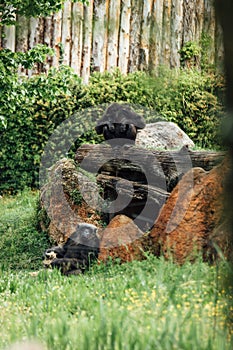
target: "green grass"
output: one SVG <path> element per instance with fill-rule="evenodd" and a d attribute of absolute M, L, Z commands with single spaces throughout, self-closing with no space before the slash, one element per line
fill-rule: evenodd
<path fill-rule="evenodd" d="M 66 277 L 61 276 L 59 272 L 40 269 L 38 275 L 23 268 L 36 267 L 31 254 L 31 262 L 26 266 L 16 263 L 17 271 L 13 270 L 14 262 L 5 263 L 0 270 L 0 349 L 5 349 L 10 343 L 24 339 L 38 339 L 48 350 L 161 350 L 232 350 L 231 330 L 227 327 L 230 295 L 222 288 L 227 263 L 223 262 L 216 266 L 209 266 L 200 260 L 193 264 L 187 263 L 180 267 L 168 261 L 150 256 L 144 262 L 135 262 L 122 265 L 117 264 L 95 265 L 86 275 Z M 12 218 L 8 225 L 11 229 L 13 256 L 17 256 L 16 234 L 20 241 L 18 245 L 23 245 L 24 236 L 19 234 L 27 230 L 31 244 L 36 243 L 42 248 L 44 240 L 35 229 L 32 218 L 36 199 L 34 194 L 25 193 L 12 199 L 1 199 L 6 207 L 6 212 L 0 211 L 6 223 L 7 216 Z M 2 248 L 6 241 L 3 236 Z"/>
<path fill-rule="evenodd" d="M 16 270 L 25 269 L 38 269 L 41 265 L 42 255 L 48 244 L 48 238 L 37 231 L 37 221 L 35 209 L 38 201 L 38 192 L 33 192 L 25 191 L 13 197 L 8 197 L 4 196 L 0 198 L 0 265 L 4 265 L 6 269 L 12 269 Z"/>

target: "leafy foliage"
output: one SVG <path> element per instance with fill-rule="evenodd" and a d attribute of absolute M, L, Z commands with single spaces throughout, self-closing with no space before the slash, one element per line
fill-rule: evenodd
<path fill-rule="evenodd" d="M 218 147 L 217 134 L 220 119 L 219 114 L 222 108 L 221 100 L 218 95 L 223 89 L 222 81 L 212 73 L 205 73 L 194 70 L 176 70 L 160 69 L 154 77 L 150 78 L 143 71 L 124 75 L 118 69 L 112 73 L 106 72 L 102 74 L 98 73 L 93 74 L 88 85 L 84 85 L 81 80 L 69 67 L 61 66 L 57 69 L 51 69 L 47 75 L 43 74 L 29 79 L 18 78 L 15 72 L 17 66 L 16 62 L 24 62 L 23 57 L 15 58 L 14 54 L 9 52 L 8 62 L 12 62 L 12 69 L 2 61 L 3 78 L 0 78 L 2 93 L 0 99 L 1 104 L 0 119 L 1 146 L 0 150 L 1 162 L 1 183 L 0 190 L 13 192 L 28 186 L 34 187 L 38 185 L 38 171 L 43 150 L 49 137 L 62 122 L 74 116 L 75 123 L 70 128 L 72 135 L 68 135 L 66 130 L 54 140 L 61 143 L 61 148 L 68 138 L 79 135 L 70 151 L 70 155 L 84 142 L 94 143 L 102 140 L 94 131 L 95 122 L 103 113 L 109 103 L 115 102 L 130 103 L 138 113 L 142 114 L 147 122 L 157 121 L 158 117 L 177 123 L 193 140 L 198 146 L 212 148 Z"/>
<path fill-rule="evenodd" d="M 6 25 L 15 24 L 15 15 L 23 15 L 28 17 L 32 17 L 45 16 L 58 11 L 61 9 L 64 3 L 64 0 L 49 0 L 51 1 L 43 0 L 0 0 L 0 25 Z M 73 0 L 73 2 L 79 1 L 84 3 L 88 1 L 82 0 Z"/>
<path fill-rule="evenodd" d="M 219 134 L 219 130 L 223 108 L 223 103 L 221 98 L 224 85 L 223 78 L 212 73 L 201 72 L 195 69 L 169 70 L 161 67 L 157 74 L 153 79 L 149 79 L 149 83 L 153 89 L 154 106 L 162 117 L 166 120 L 173 121 L 179 125 L 199 147 L 216 149 L 219 148 L 220 141 Z"/>
<path fill-rule="evenodd" d="M 81 80 L 66 67 L 60 67 L 59 71 L 52 69 L 47 76 L 43 75 L 26 80 L 21 80 L 15 81 L 15 77 L 11 78 L 13 82 L 10 88 L 5 89 L 5 94 L 2 100 L 1 114 L 3 115 L 6 127 L 1 126 L 1 148 L 0 152 L 1 158 L 1 173 L 2 189 L 12 191 L 22 189 L 25 185 L 36 186 L 38 182 L 38 172 L 40 161 L 40 157 L 46 142 L 56 126 L 73 113 L 78 95 L 81 85 Z"/>
<path fill-rule="evenodd" d="M 193 66 L 194 65 L 199 62 L 201 52 L 201 48 L 197 42 L 193 41 L 189 41 L 185 43 L 185 45 L 179 50 L 180 56 L 180 60 L 182 65 L 184 66 L 186 62 L 189 66 L 190 65 L 192 61 Z"/>

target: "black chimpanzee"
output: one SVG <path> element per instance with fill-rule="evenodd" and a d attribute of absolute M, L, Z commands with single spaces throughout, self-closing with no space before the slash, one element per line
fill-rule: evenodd
<path fill-rule="evenodd" d="M 144 119 L 138 114 L 133 111 L 129 106 L 124 104 L 112 103 L 107 109 L 102 118 L 98 122 L 95 128 L 97 134 L 103 134 L 105 140 L 111 140 L 116 139 L 116 143 L 114 145 L 118 143 L 120 147 L 121 146 L 128 143 L 133 145 L 135 142 L 136 136 L 139 129 L 144 129 L 145 125 Z"/>
<path fill-rule="evenodd" d="M 44 264 L 47 267 L 58 268 L 63 275 L 79 274 L 83 272 L 88 268 L 93 260 L 97 259 L 99 251 L 99 238 L 97 232 L 97 227 L 91 224 L 84 223 L 80 223 L 77 227 L 75 232 L 70 236 L 64 245 L 60 246 L 55 246 L 46 250 L 44 254 L 45 259 Z"/>

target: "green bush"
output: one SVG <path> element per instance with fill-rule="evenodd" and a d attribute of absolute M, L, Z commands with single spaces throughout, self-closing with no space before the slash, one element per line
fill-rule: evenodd
<path fill-rule="evenodd" d="M 149 122 L 156 121 L 159 116 L 167 120 L 175 122 L 190 136 L 197 145 L 203 147 L 214 148 L 218 147 L 217 134 L 219 122 L 219 117 L 222 107 L 218 92 L 222 90 L 221 81 L 213 74 L 200 72 L 196 70 L 178 70 L 160 69 L 156 76 L 151 78 L 144 72 L 138 72 L 124 75 L 117 70 L 112 73 L 94 73 L 91 77 L 88 85 L 84 85 L 79 77 L 68 67 L 62 66 L 58 69 L 52 68 L 47 75 L 43 74 L 26 79 L 18 78 L 14 71 L 15 66 L 9 71 L 3 61 L 0 60 L 0 69 L 4 74 L 4 79 L 0 79 L 2 91 L 1 97 L 0 126 L 1 139 L 0 156 L 1 160 L 0 191 L 16 192 L 26 186 L 33 187 L 38 187 L 38 173 L 42 153 L 49 137 L 62 122 L 71 116 L 75 114 L 75 124 L 72 130 L 73 135 L 79 136 L 74 145 L 71 153 L 84 142 L 99 142 L 103 140 L 97 136 L 94 130 L 95 123 L 109 103 L 116 102 L 129 103 Z M 53 142 L 57 143 L 65 143 L 70 134 L 57 135 Z M 8 61 L 13 58 L 9 54 Z"/>
<path fill-rule="evenodd" d="M 77 105 L 78 96 L 81 89 L 81 79 L 76 75 L 67 67 L 60 67 L 59 70 L 52 69 L 47 75 L 40 75 L 27 80 L 16 80 L 12 75 L 12 83 L 9 87 L 5 89 L 2 97 L 1 114 L 4 119 L 4 125 L 1 123 L 1 148 L 0 152 L 1 162 L 1 190 L 14 192 L 22 189 L 26 186 L 36 187 L 38 183 L 38 171 L 40 163 L 40 158 L 47 140 L 56 127 L 65 119 L 73 113 Z"/>
<path fill-rule="evenodd" d="M 109 103 L 119 101 L 126 103 L 134 104 L 149 107 L 153 107 L 153 99 L 151 95 L 151 89 L 143 83 L 147 77 L 146 73 L 142 72 L 137 72 L 126 75 L 122 74 L 118 68 L 114 72 L 94 73 L 91 77 L 88 85 L 84 87 L 84 94 L 83 98 L 79 102 L 81 107 L 84 108 L 92 106 L 100 105 Z"/>
<path fill-rule="evenodd" d="M 212 73 L 207 73 L 192 69 L 174 70 L 169 70 L 162 68 L 153 79 L 149 78 L 149 82 L 153 89 L 154 107 L 162 117 L 166 120 L 177 123 L 187 134 L 194 142 L 198 147 L 214 149 L 219 148 L 220 143 L 219 130 L 223 108 L 223 103 L 221 100 L 221 94 L 223 90 L 223 78 Z"/>

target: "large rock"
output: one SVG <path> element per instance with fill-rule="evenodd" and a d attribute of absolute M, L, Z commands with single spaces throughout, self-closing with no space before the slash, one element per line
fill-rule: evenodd
<path fill-rule="evenodd" d="M 84 200 L 79 188 L 81 183 L 85 183 L 85 197 L 93 193 L 93 182 L 91 181 L 85 176 L 78 172 L 73 161 L 65 158 L 56 163 L 50 171 L 49 180 L 41 189 L 40 204 L 41 208 L 40 211 L 45 215 L 40 215 L 40 223 L 43 230 L 47 230 L 50 237 L 58 244 L 64 243 L 76 229 L 78 224 L 83 222 L 93 224 L 98 227 L 100 226 L 100 217 L 94 209 L 87 205 L 87 202 Z M 94 207 L 95 199 L 89 198 L 88 203 L 92 202 Z"/>
<path fill-rule="evenodd" d="M 138 133 L 136 140 L 136 145 L 143 147 L 155 149 L 166 150 L 179 149 L 183 147 L 183 146 L 187 146 L 191 148 L 194 147 L 194 143 L 175 123 L 171 122 L 162 121 L 154 123 L 147 124 L 145 128 Z"/>
<path fill-rule="evenodd" d="M 122 262 L 128 262 L 134 260 L 143 260 L 145 256 L 144 252 L 149 250 L 149 244 L 148 235 L 143 233 L 134 223 L 132 219 L 124 215 L 118 215 L 113 218 L 102 234 L 100 245 L 99 261 L 106 262 L 110 256 L 113 260 L 118 258 Z"/>
<path fill-rule="evenodd" d="M 217 227 L 221 226 L 223 218 L 223 193 L 224 181 L 228 168 L 227 159 L 222 164 L 212 169 L 209 173 L 200 168 L 194 168 L 184 175 L 181 180 L 172 192 L 169 198 L 163 207 L 150 233 L 150 237 L 153 243 L 153 252 L 158 256 L 162 254 L 167 258 L 171 256 L 176 263 L 183 264 L 187 259 L 191 261 L 195 260 L 197 253 L 202 252 L 203 256 L 206 260 L 212 259 L 213 247 L 213 237 L 217 243 L 217 238 L 213 234 Z M 221 247 L 223 251 L 226 244 L 226 234 L 221 243 Z"/>

